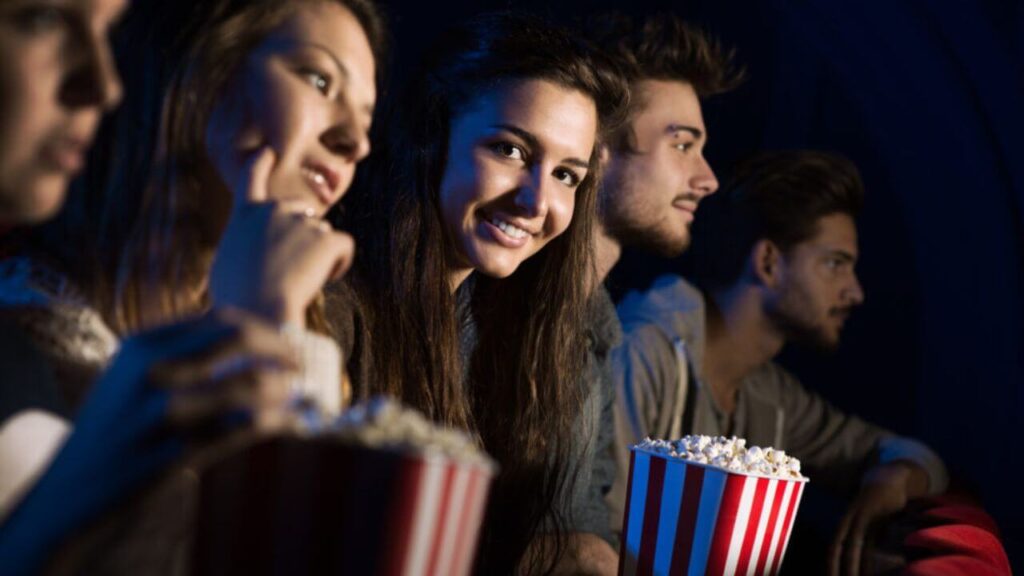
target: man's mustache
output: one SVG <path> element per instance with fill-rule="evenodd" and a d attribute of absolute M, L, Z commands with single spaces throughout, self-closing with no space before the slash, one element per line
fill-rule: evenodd
<path fill-rule="evenodd" d="M 692 192 L 687 192 L 681 194 L 674 197 L 673 202 L 685 200 L 691 201 L 698 205 L 702 197 L 701 196 Z"/>
<path fill-rule="evenodd" d="M 834 307 L 829 310 L 829 315 L 833 317 L 837 317 L 845 320 L 849 317 L 853 310 L 853 306 L 848 306 L 844 307 Z"/>

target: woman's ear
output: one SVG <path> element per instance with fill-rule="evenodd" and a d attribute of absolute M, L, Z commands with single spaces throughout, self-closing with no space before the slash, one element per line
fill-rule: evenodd
<path fill-rule="evenodd" d="M 598 157 L 599 163 L 603 169 L 606 167 L 610 159 L 611 155 L 610 149 L 607 144 L 600 144 L 598 151 Z"/>
<path fill-rule="evenodd" d="M 778 247 L 771 240 L 763 239 L 756 242 L 751 251 L 750 263 L 753 274 L 760 285 L 770 288 L 775 288 L 781 280 L 782 254 Z"/>

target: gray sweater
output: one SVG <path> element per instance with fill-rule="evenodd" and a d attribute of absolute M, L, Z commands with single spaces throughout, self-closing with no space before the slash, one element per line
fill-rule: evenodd
<path fill-rule="evenodd" d="M 620 468 L 609 502 L 614 530 L 620 529 L 628 477 L 629 446 L 647 437 L 674 439 L 687 434 L 722 435 L 726 429 L 726 418 L 701 382 L 705 337 L 705 305 L 701 293 L 678 276 L 668 275 L 658 278 L 646 293 L 630 292 L 617 308 L 623 329 L 623 344 L 611 353 L 617 398 L 615 410 L 616 430 L 615 454 Z M 747 439 L 749 445 L 770 446 L 800 458 L 805 475 L 845 496 L 856 491 L 862 473 L 872 464 L 906 459 L 920 465 L 929 475 L 929 493 L 945 491 L 949 479 L 941 459 L 923 443 L 903 437 L 836 409 L 821 397 L 803 387 L 795 377 L 774 362 L 767 362 L 743 380 L 737 395 L 731 433 Z M 687 402 L 694 402 L 691 429 L 683 429 L 683 416 Z M 695 398 L 687 398 L 687 389 L 695 391 Z M 694 386 L 686 385 L 692 377 Z"/>

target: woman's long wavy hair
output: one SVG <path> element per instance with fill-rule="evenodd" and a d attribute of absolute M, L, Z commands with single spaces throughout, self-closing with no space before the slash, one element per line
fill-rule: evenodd
<path fill-rule="evenodd" d="M 231 197 L 206 155 L 205 131 L 212 111 L 250 51 L 305 3 L 334 2 L 348 9 L 360 23 L 373 49 L 379 75 L 385 44 L 384 23 L 372 0 L 206 0 L 199 2 L 156 2 L 134 7 L 121 34 L 121 70 L 129 90 L 123 106 L 103 128 L 83 182 L 85 187 L 57 220 L 39 235 L 35 246 L 66 269 L 118 332 L 128 333 L 201 310 L 207 305 L 206 279 L 230 209 Z M 328 332 L 320 301 L 310 308 L 310 327 Z"/>
<path fill-rule="evenodd" d="M 345 225 L 355 233 L 359 250 L 353 281 L 369 322 L 375 381 L 363 385 L 371 391 L 389 393 L 426 412 L 435 421 L 472 430 L 501 467 L 486 520 L 479 567 L 481 573 L 496 574 L 521 566 L 531 573 L 548 571 L 564 547 L 558 537 L 564 524 L 558 505 L 569 489 L 573 430 L 581 409 L 581 384 L 586 361 L 585 306 L 593 272 L 592 251 L 596 191 L 600 175 L 599 150 L 604 137 L 622 118 L 628 98 L 627 85 L 613 64 L 592 48 L 561 29 L 532 18 L 502 13 L 480 16 L 440 35 L 402 105 L 408 116 L 389 139 L 389 158 L 363 193 L 355 192 L 347 203 Z M 576 190 L 575 211 L 569 228 L 505 279 L 488 278 L 478 274 L 462 285 L 479 340 L 467 366 L 460 360 L 460 296 L 451 290 L 454 245 L 441 218 L 439 195 L 453 121 L 481 97 L 512 83 L 537 78 L 589 96 L 596 105 L 600 129 L 587 176 Z M 528 544 L 543 526 L 555 548 L 523 556 Z"/>

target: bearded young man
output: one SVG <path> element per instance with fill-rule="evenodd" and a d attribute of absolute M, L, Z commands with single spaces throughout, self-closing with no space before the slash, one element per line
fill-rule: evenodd
<path fill-rule="evenodd" d="M 620 15 L 604 15 L 588 22 L 581 32 L 616 60 L 629 81 L 631 94 L 629 116 L 605 150 L 605 178 L 599 196 L 601 224 L 596 235 L 597 280 L 589 324 L 593 377 L 601 384 L 601 408 L 589 449 L 597 453 L 588 489 L 607 497 L 613 521 L 608 525 L 609 508 L 589 506 L 588 518 L 600 517 L 604 529 L 581 535 L 574 543 L 578 563 L 564 573 L 617 574 L 618 558 L 611 535 L 621 527 L 622 500 L 609 496 L 609 491 L 628 474 L 628 454 L 624 468 L 615 437 L 615 393 L 610 351 L 621 342 L 622 330 L 612 301 L 602 283 L 619 259 L 623 246 L 636 247 L 667 256 L 680 254 L 689 243 L 689 227 L 700 200 L 717 190 L 718 182 L 702 154 L 707 135 L 699 99 L 728 90 L 740 79 L 731 62 L 731 55 L 708 36 L 671 15 L 658 15 L 637 22 Z"/>
<path fill-rule="evenodd" d="M 672 439 L 686 434 L 737 435 L 751 444 L 779 448 L 801 459 L 808 477 L 853 500 L 836 533 L 830 556 L 830 572 L 859 574 L 867 529 L 873 522 L 903 508 L 910 498 L 941 492 L 947 486 L 947 472 L 936 454 L 920 443 L 894 434 L 838 410 L 802 386 L 793 376 L 772 361 L 787 342 L 802 342 L 828 351 L 837 348 L 845 319 L 865 298 L 854 269 L 858 255 L 856 222 L 863 200 L 863 187 L 857 170 L 845 157 L 819 152 L 766 152 L 740 165 L 730 186 L 710 203 L 701 223 L 697 255 L 702 293 L 677 276 L 660 277 L 647 292 L 627 295 L 618 308 L 625 335 L 623 345 L 612 354 L 619 390 L 619 446 L 625 446 L 647 435 Z"/>
<path fill-rule="evenodd" d="M 628 118 L 605 149 L 604 179 L 599 195 L 600 226 L 596 235 L 597 284 L 592 325 L 592 350 L 608 384 L 608 404 L 622 394 L 621 381 L 615 391 L 609 352 L 621 342 L 622 330 L 611 299 L 602 284 L 617 263 L 625 246 L 669 257 L 680 255 L 690 243 L 690 228 L 699 202 L 719 188 L 716 176 L 702 154 L 708 137 L 702 114 L 701 99 L 727 91 L 738 84 L 743 74 L 732 63 L 733 55 L 705 33 L 672 15 L 663 14 L 636 21 L 622 15 L 604 15 L 590 22 L 584 32 L 614 58 L 630 82 L 631 99 Z M 628 469 L 628 451 L 621 442 L 615 442 L 615 456 L 618 466 L 616 490 L 609 496 L 613 532 L 621 528 L 624 482 Z M 609 415 L 603 419 L 602 433 L 609 433 L 610 421 L 619 417 Z"/>

